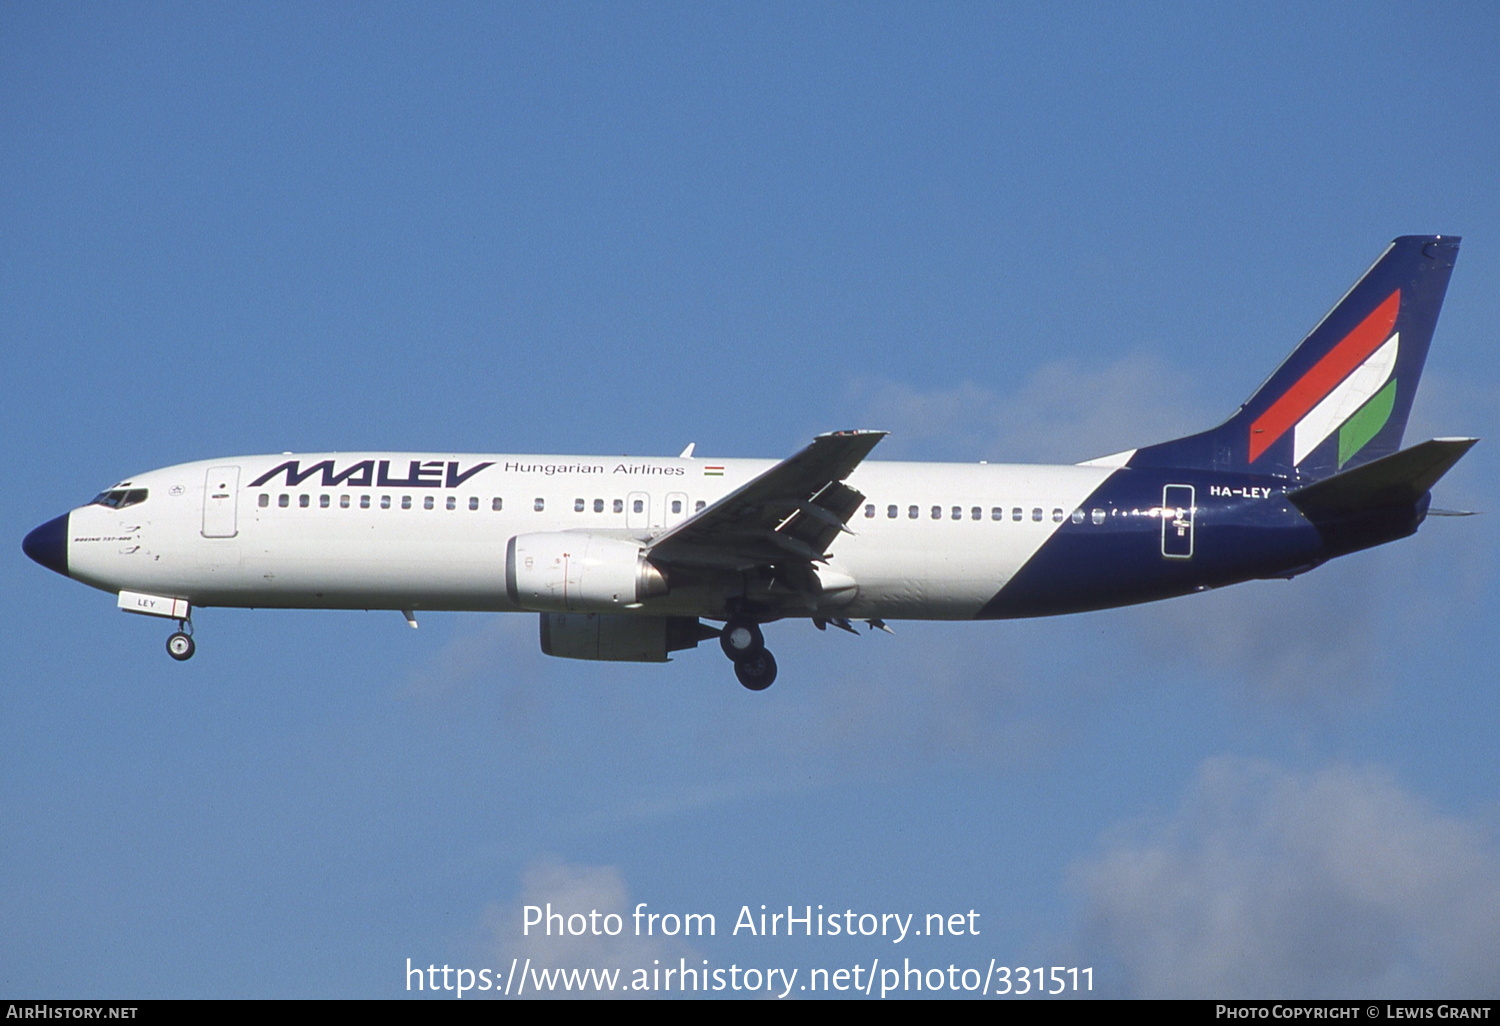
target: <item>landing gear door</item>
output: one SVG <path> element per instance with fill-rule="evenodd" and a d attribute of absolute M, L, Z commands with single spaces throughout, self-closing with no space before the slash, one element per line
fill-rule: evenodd
<path fill-rule="evenodd" d="M 1194 486 L 1169 484 L 1164 487 L 1161 513 L 1162 529 L 1162 555 L 1167 558 L 1188 559 L 1194 555 L 1195 490 Z"/>
<path fill-rule="evenodd" d="M 237 495 L 240 468 L 235 466 L 210 467 L 205 477 L 202 535 L 207 538 L 231 538 L 237 535 Z"/>

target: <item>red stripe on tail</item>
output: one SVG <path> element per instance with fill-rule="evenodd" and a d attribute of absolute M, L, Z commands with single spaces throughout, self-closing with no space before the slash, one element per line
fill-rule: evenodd
<path fill-rule="evenodd" d="M 1392 293 L 1250 425 L 1249 461 L 1253 462 L 1307 414 L 1388 338 L 1399 314 L 1400 289 Z"/>

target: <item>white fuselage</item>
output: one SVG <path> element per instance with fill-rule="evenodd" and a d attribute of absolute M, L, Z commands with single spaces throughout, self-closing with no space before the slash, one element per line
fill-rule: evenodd
<path fill-rule="evenodd" d="M 144 501 L 118 509 L 96 504 L 72 510 L 69 526 L 68 572 L 81 581 L 111 592 L 126 590 L 184 599 L 197 606 L 516 611 L 503 582 L 507 543 L 515 536 L 540 532 L 583 531 L 646 541 L 776 465 L 773 460 L 379 453 L 331 453 L 241 457 L 183 464 L 136 476 L 118 486 L 148 490 Z M 827 601 L 845 616 L 920 619 L 971 619 L 1112 472 L 1115 467 L 865 462 L 846 481 L 866 497 L 819 572 L 830 582 Z M 723 598 L 689 586 L 644 602 L 640 613 L 714 617 Z"/>

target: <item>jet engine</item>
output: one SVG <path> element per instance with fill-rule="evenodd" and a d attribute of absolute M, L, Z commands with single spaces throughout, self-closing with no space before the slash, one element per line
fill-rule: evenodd
<path fill-rule="evenodd" d="M 647 598 L 667 594 L 669 584 L 663 573 L 643 556 L 638 542 L 583 532 L 553 532 L 514 536 L 508 544 L 505 570 L 506 588 L 510 600 L 522 608 L 540 611 L 577 612 L 610 612 L 637 606 Z"/>

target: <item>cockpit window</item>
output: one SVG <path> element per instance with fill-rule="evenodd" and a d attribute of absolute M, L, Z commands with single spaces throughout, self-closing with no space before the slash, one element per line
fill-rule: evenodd
<path fill-rule="evenodd" d="M 113 489 L 101 493 L 92 500 L 90 504 L 97 504 L 117 509 L 121 509 L 144 502 L 148 496 L 148 490 L 143 488 Z"/>

